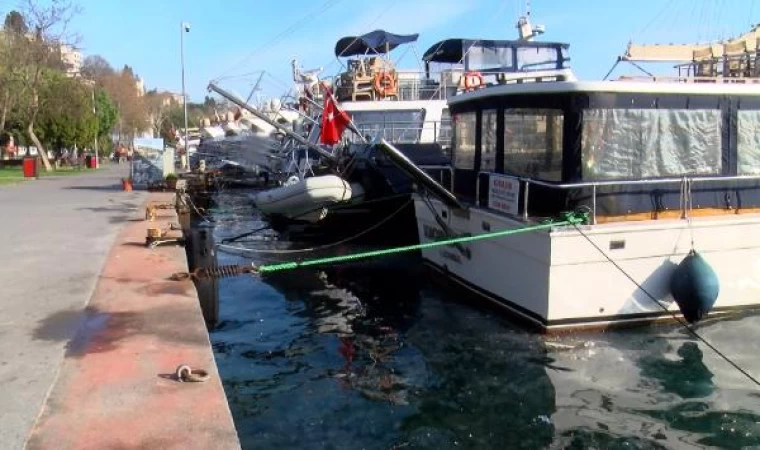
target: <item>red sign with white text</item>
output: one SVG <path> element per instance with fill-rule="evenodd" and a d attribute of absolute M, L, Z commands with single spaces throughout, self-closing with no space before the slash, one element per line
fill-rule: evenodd
<path fill-rule="evenodd" d="M 489 185 L 488 208 L 509 214 L 518 215 L 519 211 L 518 206 L 520 187 L 519 179 L 500 175 L 490 175 L 489 180 Z"/>

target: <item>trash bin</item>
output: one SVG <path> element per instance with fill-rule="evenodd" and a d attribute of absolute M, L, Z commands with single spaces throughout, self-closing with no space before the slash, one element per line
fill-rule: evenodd
<path fill-rule="evenodd" d="M 97 169 L 98 167 L 98 159 L 96 156 L 92 156 L 89 158 L 91 158 L 89 162 L 88 167 L 92 169 Z"/>
<path fill-rule="evenodd" d="M 92 156 L 88 155 L 85 158 L 85 167 L 88 168 L 93 168 Z"/>
<path fill-rule="evenodd" d="M 25 178 L 34 178 L 38 177 L 38 166 L 36 157 L 30 157 L 28 156 L 23 158 L 23 162 L 22 164 L 23 170 L 23 174 Z"/>

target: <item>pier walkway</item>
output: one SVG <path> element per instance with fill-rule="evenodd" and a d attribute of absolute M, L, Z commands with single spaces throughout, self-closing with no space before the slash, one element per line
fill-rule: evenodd
<path fill-rule="evenodd" d="M 0 235 L 4 242 L 0 256 L 0 399 L 4 407 L 0 411 L 0 449 L 41 448 L 71 449 L 92 448 L 240 448 L 215 364 L 192 282 L 168 282 L 166 273 L 187 270 L 184 249 L 178 245 L 149 250 L 144 245 L 148 222 L 143 220 L 145 201 L 171 201 L 172 194 L 121 191 L 120 178 L 127 175 L 128 166 L 112 166 L 76 177 L 50 177 L 0 189 Z M 207 370 L 212 376 L 207 383 L 179 383 L 170 376 L 180 362 Z M 163 210 L 157 222 L 177 221 L 173 210 Z"/>

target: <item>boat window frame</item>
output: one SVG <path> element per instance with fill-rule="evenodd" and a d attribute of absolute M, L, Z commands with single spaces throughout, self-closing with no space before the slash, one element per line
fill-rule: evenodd
<path fill-rule="evenodd" d="M 479 111 L 480 121 L 478 133 L 480 134 L 480 145 L 477 151 L 480 155 L 480 165 L 479 170 L 484 171 L 496 171 L 498 166 L 498 160 L 500 155 L 499 138 L 499 129 L 504 127 L 499 127 L 499 121 L 503 119 L 503 114 L 500 114 L 499 108 L 484 108 Z M 493 125 L 494 127 L 492 149 L 491 151 L 492 155 L 491 159 L 485 157 L 487 152 L 484 150 L 487 144 L 486 135 L 486 114 L 493 114 Z M 487 164 L 487 161 L 491 161 L 491 164 Z"/>
<path fill-rule="evenodd" d="M 455 170 L 478 170 L 478 155 L 479 151 L 478 140 L 479 131 L 478 128 L 480 111 L 468 111 L 464 112 L 451 114 L 452 132 L 452 165 Z M 462 164 L 460 159 L 461 155 L 460 142 L 460 131 L 459 127 L 462 122 L 461 115 L 472 116 L 472 132 L 471 155 L 468 155 L 468 164 Z"/>
<path fill-rule="evenodd" d="M 502 158 L 502 169 L 500 173 L 511 176 L 522 178 L 527 178 L 550 182 L 558 183 L 563 181 L 565 150 L 565 138 L 564 134 L 565 122 L 565 110 L 558 108 L 528 107 L 503 107 L 500 119 L 503 125 L 502 138 L 502 145 L 499 150 Z M 527 172 L 511 169 L 508 157 L 507 148 L 508 143 L 506 135 L 507 131 L 507 117 L 513 115 L 517 116 L 517 114 L 510 114 L 509 111 L 533 111 L 537 114 L 520 114 L 518 115 L 540 117 L 542 112 L 548 113 L 550 111 L 556 113 L 555 115 L 543 114 L 546 119 L 546 127 L 544 135 L 545 140 L 549 138 L 549 116 L 558 119 L 558 127 L 552 127 L 555 131 L 559 133 L 559 138 L 554 140 L 558 146 L 558 152 L 551 152 L 548 146 L 544 150 L 546 151 L 544 155 L 545 159 L 550 153 L 557 153 L 559 157 L 559 170 L 557 176 L 552 178 L 542 177 L 537 174 L 528 174 Z"/>

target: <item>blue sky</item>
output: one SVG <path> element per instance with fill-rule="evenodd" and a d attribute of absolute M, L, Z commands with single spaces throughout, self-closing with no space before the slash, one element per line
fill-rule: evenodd
<path fill-rule="evenodd" d="M 223 1 L 177 0 L 80 0 L 83 10 L 71 26 L 80 33 L 80 44 L 85 54 L 100 54 L 118 67 L 128 63 L 143 77 L 148 87 L 181 92 L 180 49 L 180 23 L 187 20 L 192 26 L 190 33 L 184 34 L 188 92 L 193 100 L 203 99 L 209 80 L 220 79 L 220 84 L 245 96 L 257 78 L 256 74 L 240 76 L 262 70 L 268 73 L 262 83 L 264 94 L 279 95 L 291 86 L 290 60 L 297 57 L 305 68 L 325 67 L 323 74 L 335 75 L 340 67 L 333 55 L 334 44 L 341 37 L 380 28 L 397 33 L 420 33 L 416 48 L 420 55 L 438 40 L 453 37 L 471 37 L 512 39 L 517 35 L 514 25 L 520 12 L 525 10 L 525 0 L 386 0 L 382 2 L 357 2 L 353 0 L 227 0 Z M 569 42 L 573 68 L 580 78 L 602 78 L 630 40 L 646 43 L 702 41 L 741 34 L 760 18 L 760 0 L 531 0 L 533 24 L 544 24 L 548 31 L 539 39 Z M 410 50 L 400 63 L 411 68 L 416 64 L 414 53 Z M 616 75 L 633 71 L 629 66 L 616 70 Z M 6 10 L 11 1 L 0 0 L 0 10 Z M 397 59 L 404 51 L 400 49 L 393 52 Z"/>

